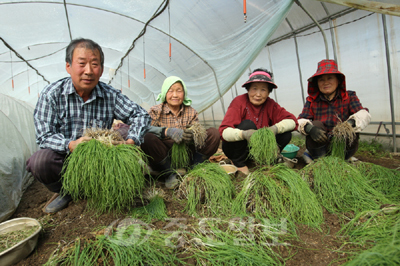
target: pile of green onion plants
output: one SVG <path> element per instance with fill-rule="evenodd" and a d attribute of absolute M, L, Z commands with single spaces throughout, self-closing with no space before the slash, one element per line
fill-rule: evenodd
<path fill-rule="evenodd" d="M 185 168 L 189 166 L 190 166 L 190 154 L 191 152 L 187 145 L 183 142 L 179 143 L 181 144 L 174 143 L 171 149 L 171 167 L 174 169 Z"/>
<path fill-rule="evenodd" d="M 310 189 L 308 185 L 297 172 L 283 165 L 274 165 L 276 166 L 259 168 L 248 176 L 244 181 L 243 187 L 241 191 L 234 200 L 232 209 L 234 213 L 241 216 L 245 215 L 252 214 L 257 218 L 279 219 L 283 218 L 288 219 L 290 224 L 298 223 L 317 228 L 324 222 L 322 208 L 315 195 Z"/>
<path fill-rule="evenodd" d="M 352 244 L 356 244 L 363 246 L 370 244 L 382 242 L 392 238 L 395 236 L 400 237 L 400 205 L 395 205 L 385 204 L 387 205 L 382 205 L 380 209 L 365 211 L 358 214 L 350 221 L 342 227 L 338 234 L 348 236 Z M 393 232 L 393 228 L 397 228 L 397 231 Z"/>
<path fill-rule="evenodd" d="M 399 184 L 400 176 L 400 171 L 392 169 L 387 168 L 382 166 L 371 163 L 365 162 L 358 162 L 354 165 L 366 179 L 370 185 L 372 187 L 377 190 L 381 192 L 390 200 L 394 202 L 400 202 L 400 188 Z"/>
<path fill-rule="evenodd" d="M 133 217 L 140 218 L 144 219 L 146 222 L 150 222 L 154 219 L 159 220 L 163 220 L 168 217 L 167 213 L 167 209 L 164 200 L 165 194 L 163 190 L 159 189 L 153 188 L 145 193 L 144 198 L 148 201 L 147 205 L 133 209 L 132 214 Z"/>
<path fill-rule="evenodd" d="M 222 227 L 211 223 L 204 225 L 193 233 L 192 237 L 189 242 L 190 246 L 187 250 L 193 254 L 191 258 L 195 260 L 197 265 L 241 265 L 245 266 L 250 265 L 284 265 L 283 260 L 273 249 L 273 246 L 286 245 L 286 243 L 280 243 L 276 234 L 270 232 L 270 226 L 267 230 L 263 224 L 253 224 L 249 225 L 245 223 L 235 228 L 230 221 L 229 224 Z"/>
<path fill-rule="evenodd" d="M 115 232 L 110 235 L 100 235 L 93 239 L 78 239 L 65 248 L 56 250 L 45 265 L 49 266 L 52 265 L 65 266 L 74 265 L 76 266 L 85 265 L 89 266 L 96 265 L 184 265 L 184 261 L 176 256 L 176 249 L 166 244 L 166 236 L 162 231 L 154 230 L 148 228 L 144 230 L 136 225 L 131 225 L 126 227 L 120 228 Z"/>
<path fill-rule="evenodd" d="M 339 121 L 335 127 L 333 128 L 332 133 L 333 138 L 330 144 L 331 155 L 345 160 L 346 144 L 350 145 L 355 141 L 356 137 L 355 129 L 346 121 L 342 122 L 339 118 Z"/>
<path fill-rule="evenodd" d="M 338 233 L 349 235 L 350 240 L 352 245 L 357 244 L 361 248 L 369 247 L 369 249 L 359 252 L 354 252 L 358 255 L 353 256 L 352 260 L 345 265 L 400 265 L 400 205 L 391 205 L 380 208 L 380 210 L 368 211 L 363 212 L 358 215 L 342 228 Z"/>
<path fill-rule="evenodd" d="M 230 213 L 232 200 L 235 193 L 235 188 L 228 174 L 217 164 L 208 162 L 204 162 L 197 165 L 186 174 L 178 190 L 178 196 L 181 198 L 186 198 L 187 202 L 184 210 L 188 212 L 191 215 L 198 215 L 199 212 L 208 215 L 229 215 Z"/>
<path fill-rule="evenodd" d="M 353 211 L 356 213 L 368 210 L 378 209 L 381 204 L 391 203 L 382 193 L 372 188 L 358 170 L 343 160 L 339 158 L 331 156 L 326 156 L 318 159 L 312 164 L 306 166 L 302 170 L 310 183 L 313 191 L 316 195 L 319 202 L 331 213 L 349 212 Z"/>
<path fill-rule="evenodd" d="M 266 127 L 259 129 L 253 133 L 248 144 L 249 148 L 249 154 L 254 160 L 257 164 L 262 165 L 270 165 L 274 164 L 278 156 L 279 150 L 274 133 Z"/>
<path fill-rule="evenodd" d="M 133 145 L 126 145 L 108 146 L 95 139 L 79 144 L 75 150 L 69 155 L 64 164 L 62 174 L 63 193 L 69 193 L 74 200 L 84 198 L 88 198 L 88 207 L 103 212 L 108 211 L 113 209 L 119 212 L 133 204 L 135 197 L 141 197 L 142 192 L 145 185 L 145 179 L 142 166 L 141 161 L 146 160 L 145 154 L 137 147 Z"/>

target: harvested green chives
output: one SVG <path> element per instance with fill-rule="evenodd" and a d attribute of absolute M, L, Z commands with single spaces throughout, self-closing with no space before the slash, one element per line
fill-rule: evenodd
<path fill-rule="evenodd" d="M 249 148 L 249 152 L 250 156 L 254 159 L 254 161 L 260 165 L 272 165 L 277 158 L 279 150 L 274 133 L 266 127 L 259 129 L 253 133 L 248 144 Z"/>
<path fill-rule="evenodd" d="M 314 164 L 307 165 L 302 171 L 308 179 L 312 187 L 313 192 L 315 193 L 320 203 L 331 213 L 347 212 L 352 211 L 357 213 L 366 210 L 378 209 L 381 204 L 389 203 L 389 201 L 382 193 L 371 187 L 358 170 L 343 160 L 339 158 L 331 156 L 327 156 L 315 160 Z"/>
<path fill-rule="evenodd" d="M 190 150 L 185 143 L 181 142 L 180 144 L 174 143 L 171 149 L 171 166 L 173 169 L 184 168 L 189 166 L 190 164 L 190 158 L 189 153 L 190 155 Z"/>
<path fill-rule="evenodd" d="M 178 192 L 183 198 L 187 198 L 187 203 L 185 209 L 191 215 L 196 215 L 200 213 L 211 215 L 229 215 L 232 201 L 235 192 L 235 188 L 228 174 L 217 164 L 206 162 L 197 165 L 190 171 L 185 176 L 179 188 Z"/>
<path fill-rule="evenodd" d="M 318 228 L 322 224 L 324 219 L 321 206 L 307 184 L 297 172 L 283 165 L 275 165 L 277 166 L 259 168 L 248 176 L 245 180 L 241 191 L 237 196 L 233 203 L 233 211 L 236 215 L 244 216 L 251 214 L 258 218 L 267 218 L 276 220 L 282 218 L 287 218 L 292 225 L 295 222 Z"/>
<path fill-rule="evenodd" d="M 93 139 L 89 141 L 79 144 L 66 160 L 63 167 L 62 174 L 63 193 L 69 193 L 75 201 L 82 198 L 88 198 L 88 206 L 101 212 L 108 211 L 113 209 L 119 212 L 133 204 L 135 197 L 141 197 L 142 191 L 145 185 L 145 179 L 142 166 L 139 161 L 146 159 L 144 153 L 137 147 L 133 145 L 128 145 L 106 146 L 97 140 Z"/>
<path fill-rule="evenodd" d="M 365 179 L 366 179 L 370 186 L 377 190 L 381 192 L 389 199 L 396 202 L 400 202 L 400 188 L 399 184 L 400 178 L 400 171 L 392 169 L 387 168 L 382 166 L 371 163 L 365 162 L 358 162 L 354 165 L 360 172 Z"/>
<path fill-rule="evenodd" d="M 345 159 L 346 147 L 346 140 L 337 138 L 338 137 L 333 137 L 331 142 L 330 145 L 331 155 L 335 157 L 341 158 L 343 160 Z"/>
<path fill-rule="evenodd" d="M 133 217 L 144 218 L 146 222 L 150 222 L 154 219 L 159 220 L 163 220 L 168 217 L 167 213 L 167 209 L 164 200 L 164 195 L 165 197 L 163 190 L 153 188 L 155 189 L 150 190 L 145 196 L 145 197 L 149 202 L 148 204 L 142 207 L 137 208 L 133 209 L 132 213 Z"/>

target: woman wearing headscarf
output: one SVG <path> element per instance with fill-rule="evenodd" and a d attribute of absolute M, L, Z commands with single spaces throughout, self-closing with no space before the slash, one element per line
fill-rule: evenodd
<path fill-rule="evenodd" d="M 217 151 L 220 141 L 218 130 L 214 128 L 210 128 L 206 130 L 207 134 L 205 145 L 201 148 L 195 148 L 193 140 L 193 132 L 187 128 L 195 122 L 199 122 L 197 111 L 190 106 L 192 101 L 188 97 L 187 87 L 181 78 L 174 76 L 170 76 L 164 80 L 161 91 L 156 101 L 161 101 L 161 103 L 150 108 L 149 113 L 152 119 L 151 128 L 144 138 L 144 142 L 141 146 L 142 150 L 149 156 L 149 164 L 151 169 L 168 173 L 165 182 L 166 187 L 172 189 L 178 185 L 177 173 L 171 169 L 171 164 L 170 151 L 174 143 L 180 143 L 183 141 L 188 145 L 191 150 L 191 166 L 203 162 Z"/>
<path fill-rule="evenodd" d="M 297 121 L 295 116 L 287 111 L 272 99 L 269 96 L 273 89 L 277 89 L 277 85 L 272 81 L 272 73 L 264 69 L 260 68 L 254 70 L 250 75 L 248 80 L 242 85 L 248 92 L 233 99 L 219 128 L 219 132 L 222 138 L 222 148 L 225 154 L 240 171 L 247 175 L 250 172 L 246 163 L 249 159 L 249 153 L 248 142 L 255 131 L 261 128 L 268 127 L 275 134 L 277 143 L 280 151 L 291 141 L 291 132 L 297 127 Z"/>
<path fill-rule="evenodd" d="M 356 133 L 361 131 L 370 123 L 371 117 L 367 108 L 363 107 L 355 92 L 346 90 L 345 75 L 338 70 L 337 63 L 333 60 L 323 60 L 318 63 L 317 72 L 308 79 L 308 98 L 298 119 L 299 124 L 298 131 L 306 136 L 306 145 L 307 149 L 302 157 L 309 164 L 312 160 L 323 156 L 329 152 L 332 133 L 333 128 L 337 125 L 339 121 L 345 121 L 355 128 Z M 357 133 L 356 138 L 352 143 L 347 142 L 346 148 L 345 159 L 348 159 L 355 154 L 358 148 L 358 144 L 359 134 Z"/>

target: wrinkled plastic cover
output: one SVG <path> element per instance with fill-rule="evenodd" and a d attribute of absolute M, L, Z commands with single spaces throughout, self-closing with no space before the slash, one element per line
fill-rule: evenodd
<path fill-rule="evenodd" d="M 181 77 L 189 88 L 189 96 L 193 101 L 193 107 L 200 112 L 219 99 L 234 83 L 254 59 L 284 18 L 292 5 L 293 0 L 257 0 L 247 1 L 247 22 L 244 24 L 243 1 L 239 0 L 216 1 L 212 0 L 193 1 L 181 0 L 171 0 L 168 8 L 148 24 L 144 37 L 140 37 L 135 43 L 133 49 L 123 61 L 120 69 L 115 72 L 125 55 L 148 21 L 164 5 L 162 0 L 142 1 L 123 0 L 113 1 L 105 0 L 65 1 L 68 15 L 68 22 L 63 1 L 6 1 L 0 0 L 0 32 L 3 39 L 45 77 L 46 81 L 23 62 L 0 41 L 0 92 L 25 101 L 35 105 L 40 92 L 44 86 L 61 78 L 69 76 L 65 69 L 65 49 L 71 39 L 81 37 L 93 39 L 102 46 L 105 56 L 105 66 L 101 81 L 108 83 L 119 89 L 134 101 L 146 107 L 158 104 L 155 100 L 160 92 L 162 83 L 165 78 L 172 75 Z M 171 43 L 171 60 L 169 56 L 169 43 Z M 14 81 L 14 90 L 12 90 L 12 77 Z"/>
<path fill-rule="evenodd" d="M 26 161 L 38 148 L 35 142 L 35 133 L 33 119 L 33 106 L 27 103 L 5 95 L 0 94 L 0 185 L 0 222 L 9 218 L 17 208 L 23 193 L 33 180 L 33 178 L 25 169 Z"/>

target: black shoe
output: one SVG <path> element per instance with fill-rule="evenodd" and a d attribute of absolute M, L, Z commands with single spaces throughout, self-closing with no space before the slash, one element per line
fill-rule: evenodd
<path fill-rule="evenodd" d="M 72 199 L 73 198 L 69 195 L 63 195 L 65 196 L 60 195 L 55 199 L 45 208 L 44 212 L 49 213 L 55 213 L 63 209 L 68 206 L 68 204 Z"/>

